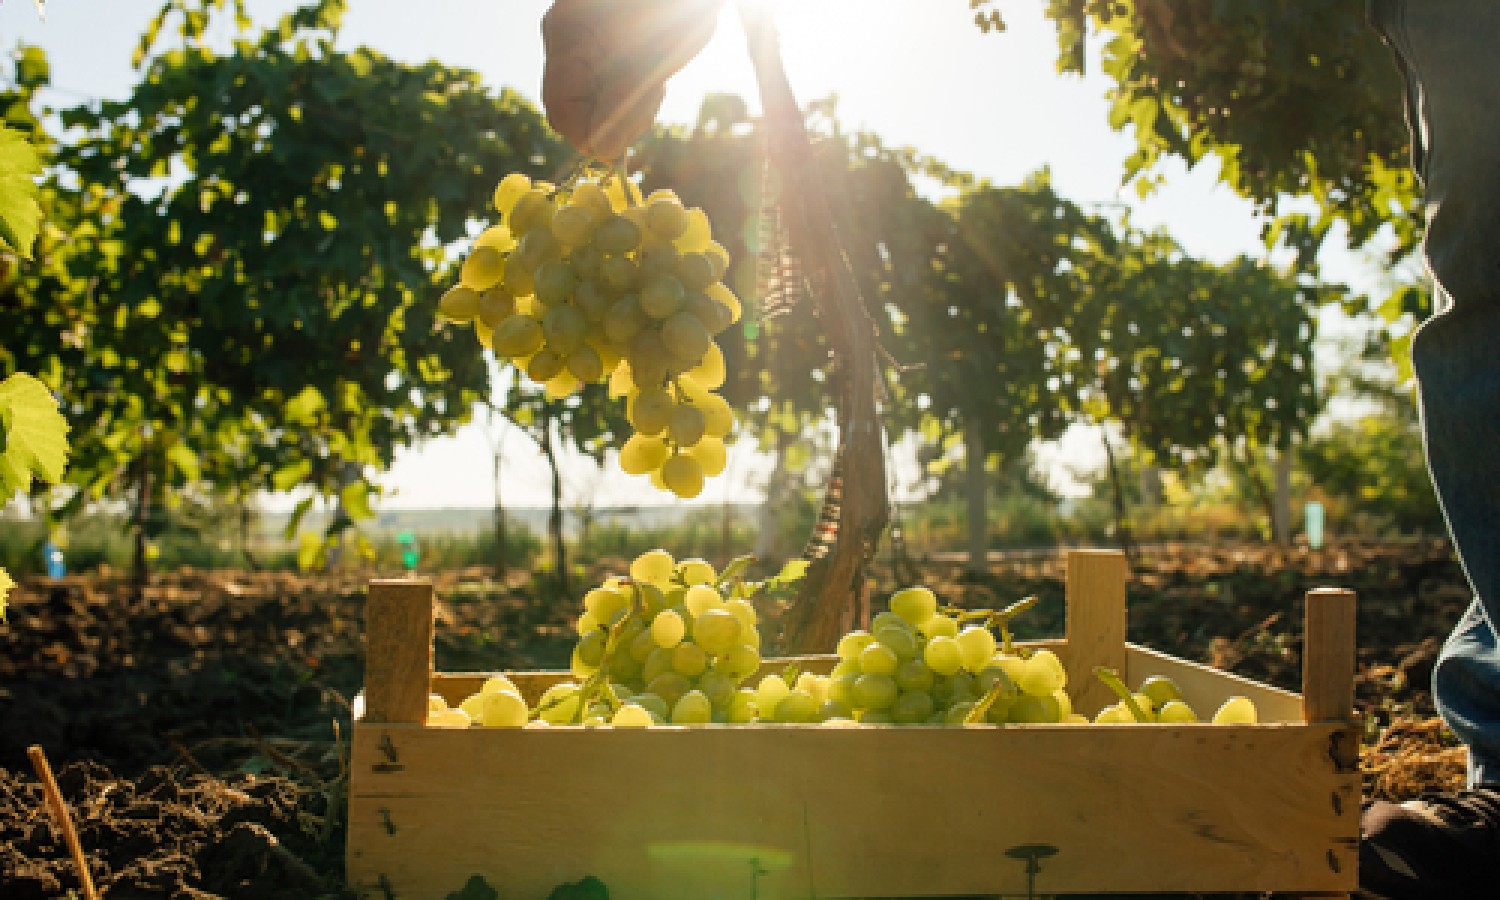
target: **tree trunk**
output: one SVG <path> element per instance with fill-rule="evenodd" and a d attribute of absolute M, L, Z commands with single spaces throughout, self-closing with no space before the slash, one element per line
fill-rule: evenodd
<path fill-rule="evenodd" d="M 568 561 L 564 537 L 562 499 L 562 482 L 553 435 L 554 418 L 549 412 L 543 419 L 542 447 L 551 471 L 551 508 L 548 522 L 549 532 L 552 542 L 557 585 L 562 599 L 571 596 L 568 573 Z"/>
<path fill-rule="evenodd" d="M 1289 450 L 1271 450 L 1274 455 L 1274 493 L 1272 522 L 1274 539 L 1278 545 L 1287 546 L 1291 545 L 1291 454 Z"/>
<path fill-rule="evenodd" d="M 985 447 L 979 425 L 971 420 L 965 426 L 967 531 L 968 535 L 969 570 L 975 573 L 982 573 L 988 570 L 988 553 L 989 545 L 987 507 L 987 480 L 985 470 Z"/>
<path fill-rule="evenodd" d="M 822 325 L 826 329 L 839 372 L 840 460 L 843 484 L 838 533 L 831 553 L 810 568 L 797 602 L 787 617 L 787 652 L 824 652 L 833 645 L 866 602 L 866 570 L 889 516 L 882 429 L 877 417 L 875 331 L 836 233 L 835 222 L 804 125 L 783 66 L 771 10 L 742 4 L 739 8 L 762 101 L 768 150 L 781 192 L 776 199 L 795 255 L 802 261 Z"/>
<path fill-rule="evenodd" d="M 501 456 L 498 450 L 493 455 L 494 494 L 493 503 L 494 548 L 493 565 L 496 576 L 502 578 L 507 575 L 509 564 L 507 543 L 508 533 L 508 519 L 502 498 L 501 483 Z"/>
<path fill-rule="evenodd" d="M 148 578 L 148 525 L 151 517 L 152 475 L 148 442 L 137 458 L 137 493 L 132 525 L 133 546 L 131 576 L 131 586 L 136 599 L 143 597 Z"/>
<path fill-rule="evenodd" d="M 1108 437 L 1107 430 L 1101 427 L 1101 438 L 1105 450 L 1113 496 L 1116 531 L 1122 550 L 1126 557 L 1128 565 L 1134 565 L 1135 549 L 1133 536 L 1126 517 L 1126 503 L 1123 491 L 1122 478 L 1113 446 Z"/>

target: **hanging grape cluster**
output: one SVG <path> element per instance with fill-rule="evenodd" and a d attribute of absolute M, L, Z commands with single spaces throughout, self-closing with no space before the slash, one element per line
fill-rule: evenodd
<path fill-rule="evenodd" d="M 566 398 L 587 383 L 608 383 L 611 397 L 624 399 L 633 433 L 620 446 L 619 465 L 628 474 L 649 476 L 655 486 L 684 498 L 698 497 L 706 478 L 721 474 L 727 462 L 724 440 L 735 424 L 731 408 L 715 391 L 725 382 L 724 356 L 714 338 L 741 317 L 741 303 L 722 280 L 729 266 L 728 252 L 713 239 L 708 218 L 700 208 L 687 208 L 672 191 L 660 190 L 641 200 L 633 185 L 621 177 L 582 178 L 563 189 L 513 173 L 499 183 L 493 199 L 501 220 L 478 235 L 461 268 L 458 283 L 439 300 L 440 315 L 454 323 L 473 323 L 479 342 L 543 387 L 549 400 Z"/>

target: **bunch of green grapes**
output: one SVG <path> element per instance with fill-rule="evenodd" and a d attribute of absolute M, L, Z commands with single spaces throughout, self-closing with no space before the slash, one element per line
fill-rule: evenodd
<path fill-rule="evenodd" d="M 657 549 L 642 553 L 631 562 L 628 577 L 612 577 L 586 593 L 576 628 L 578 636 L 571 659 L 571 672 L 582 681 L 558 685 L 538 703 L 541 716 L 555 723 L 577 720 L 586 725 L 644 726 L 654 724 L 746 723 L 755 719 L 750 692 L 741 686 L 761 667 L 758 615 L 747 597 L 750 589 L 737 578 L 743 564 L 730 564 L 722 575 L 703 559 L 676 560 L 668 551 Z M 583 704 L 549 712 L 549 702 L 566 704 L 574 696 Z"/>
<path fill-rule="evenodd" d="M 686 499 L 699 495 L 706 478 L 722 473 L 726 463 L 725 439 L 735 424 L 731 408 L 715 391 L 725 382 L 724 356 L 714 338 L 740 318 L 742 305 L 722 280 L 729 266 L 728 252 L 713 239 L 708 218 L 700 208 L 687 208 L 672 191 L 659 190 L 640 200 L 633 184 L 620 177 L 582 178 L 563 189 L 513 173 L 500 182 L 493 199 L 501 220 L 478 235 L 460 270 L 459 283 L 442 295 L 439 313 L 450 322 L 473 324 L 481 344 L 544 388 L 547 398 L 562 399 L 589 383 L 608 383 L 611 397 L 624 399 L 633 433 L 620 446 L 619 465 L 628 474 L 649 476 L 656 486 Z"/>
<path fill-rule="evenodd" d="M 1024 650 L 1004 647 L 990 630 L 988 613 L 954 615 L 940 610 L 934 592 L 921 586 L 903 589 L 892 596 L 889 610 L 875 615 L 869 631 L 857 630 L 842 636 L 836 649 L 838 660 L 829 676 L 826 694 L 829 704 L 848 708 L 853 718 L 862 723 L 939 724 L 1087 721 L 1074 713 L 1066 687 L 1066 673 L 1057 655 L 1048 649 Z M 975 617 L 983 621 L 964 625 Z"/>
<path fill-rule="evenodd" d="M 1200 722 L 1197 712 L 1185 701 L 1177 684 L 1168 676 L 1154 675 L 1144 678 L 1134 692 L 1130 691 L 1116 673 L 1106 668 L 1099 668 L 1095 674 L 1121 698 L 1099 712 L 1092 721 L 1100 724 L 1149 723 L 1181 724 Z M 1214 724 L 1254 724 L 1258 722 L 1258 710 L 1249 698 L 1237 695 L 1226 699 L 1209 719 Z"/>

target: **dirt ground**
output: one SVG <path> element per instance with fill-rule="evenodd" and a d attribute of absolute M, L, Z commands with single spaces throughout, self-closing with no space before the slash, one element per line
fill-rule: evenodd
<path fill-rule="evenodd" d="M 319 577 L 235 571 L 181 571 L 158 575 L 138 598 L 123 579 L 107 573 L 27 582 L 12 596 L 9 620 L 0 624 L 0 898 L 60 898 L 81 883 L 48 811 L 25 749 L 38 744 L 48 756 L 76 822 L 94 882 L 108 898 L 310 898 L 343 896 L 343 799 L 350 703 L 363 680 L 362 615 L 367 574 Z M 1399 797 L 1454 786 L 1462 779 L 1463 752 L 1434 718 L 1427 683 L 1437 646 L 1469 599 L 1461 572 L 1445 542 L 1345 545 L 1317 552 L 1256 547 L 1152 547 L 1135 561 L 1129 593 L 1130 640 L 1182 657 L 1207 662 L 1289 689 L 1299 689 L 1301 602 L 1306 589 L 1319 586 L 1349 587 L 1359 592 L 1359 705 L 1368 725 L 1362 756 L 1368 795 Z M 432 574 L 439 594 L 436 666 L 447 671 L 554 668 L 566 665 L 577 602 L 557 602 L 529 572 L 498 581 L 486 570 Z M 1041 598 L 1019 637 L 1061 633 L 1062 564 L 1053 556 L 997 564 L 981 575 L 964 574 L 957 566 L 917 560 L 922 580 L 958 605 L 993 608 L 1034 593 Z M 453 895 L 473 900 L 495 895 L 482 885 L 452 886 Z M 560 889 L 556 896 L 601 897 L 598 884 Z M 602 561 L 588 583 L 623 566 Z"/>

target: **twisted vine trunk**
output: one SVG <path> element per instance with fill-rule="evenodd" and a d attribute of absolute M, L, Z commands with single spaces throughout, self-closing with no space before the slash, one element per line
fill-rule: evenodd
<path fill-rule="evenodd" d="M 865 611 L 867 602 L 866 571 L 889 515 L 883 437 L 876 409 L 876 334 L 840 242 L 833 213 L 819 175 L 802 116 L 788 82 L 771 13 L 767 8 L 742 5 L 739 9 L 761 98 L 770 160 L 779 177 L 777 202 L 793 251 L 802 263 L 819 316 L 826 329 L 839 374 L 839 457 L 842 464 L 842 495 L 836 540 L 830 551 L 810 568 L 795 606 L 789 612 L 784 636 L 785 650 L 792 653 L 827 652 L 855 619 Z"/>

